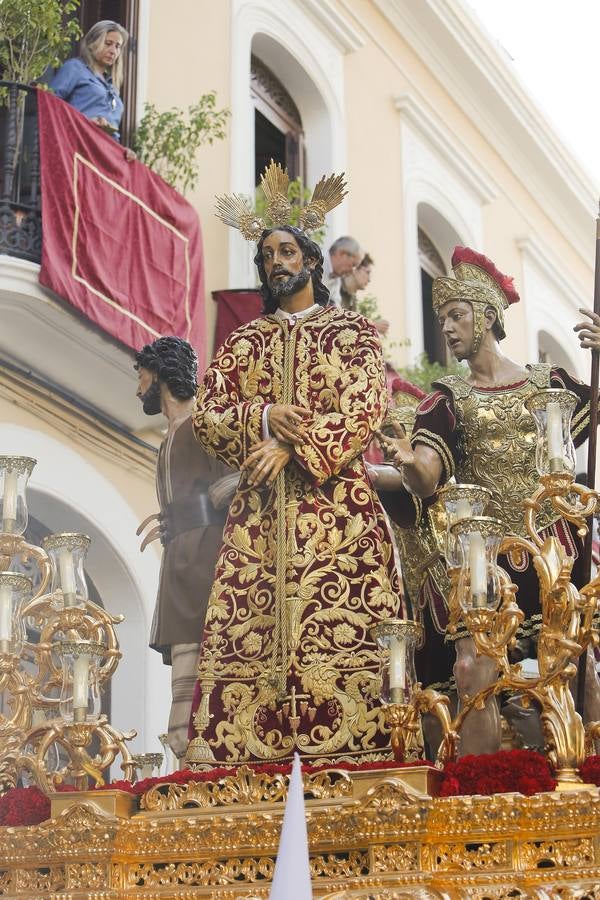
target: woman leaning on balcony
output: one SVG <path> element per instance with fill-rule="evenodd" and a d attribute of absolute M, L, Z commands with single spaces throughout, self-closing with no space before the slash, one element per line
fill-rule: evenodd
<path fill-rule="evenodd" d="M 56 95 L 67 102 L 114 138 L 120 140 L 119 128 L 124 108 L 119 92 L 123 79 L 122 55 L 128 39 L 128 32 L 118 23 L 106 20 L 97 23 L 88 31 L 81 43 L 80 56 L 65 61 L 50 83 L 50 87 Z M 128 159 L 136 158 L 134 152 L 126 148 L 125 153 Z"/>

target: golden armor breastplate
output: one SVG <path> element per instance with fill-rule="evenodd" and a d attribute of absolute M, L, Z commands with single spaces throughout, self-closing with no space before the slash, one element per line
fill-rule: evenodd
<path fill-rule="evenodd" d="M 480 484 L 492 491 L 492 498 L 487 513 L 502 520 L 508 532 L 525 536 L 523 501 L 534 493 L 538 485 L 538 475 L 535 465 L 535 449 L 537 437 L 534 419 L 524 405 L 526 398 L 542 388 L 549 387 L 551 367 L 545 363 L 530 366 L 529 379 L 518 386 L 495 391 L 479 390 L 459 376 L 447 376 L 436 382 L 449 388 L 453 397 L 457 422 L 458 458 L 456 469 L 456 482 Z M 543 529 L 560 518 L 548 503 L 543 508 L 537 520 Z"/>

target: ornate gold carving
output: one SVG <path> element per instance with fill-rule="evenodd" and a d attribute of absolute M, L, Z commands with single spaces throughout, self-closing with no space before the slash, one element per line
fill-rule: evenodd
<path fill-rule="evenodd" d="M 182 809 L 188 807 L 211 807 L 235 804 L 252 804 L 285 800 L 287 796 L 289 776 L 283 774 L 269 775 L 258 773 L 248 766 L 241 766 L 234 775 L 226 776 L 215 782 L 191 782 L 186 785 L 171 784 L 162 788 L 163 793 L 160 785 L 152 788 L 142 796 L 140 804 L 141 808 L 149 811 Z M 341 769 L 303 775 L 304 795 L 322 799 L 330 799 L 352 795 L 352 781 L 348 773 Z"/>
<path fill-rule="evenodd" d="M 104 863 L 75 863 L 66 866 L 66 875 L 67 887 L 70 889 L 80 889 L 85 890 L 106 888 L 109 882 L 108 866 Z"/>
<path fill-rule="evenodd" d="M 462 843 L 440 843 L 433 847 L 436 859 L 436 869 L 446 871 L 461 870 L 505 868 L 510 860 L 509 848 L 507 842 L 491 843 L 486 842 L 469 845 Z"/>
<path fill-rule="evenodd" d="M 519 854 L 523 864 L 527 868 L 539 868 L 543 865 L 550 865 L 554 867 L 581 867 L 591 865 L 595 862 L 594 844 L 591 838 L 579 837 L 567 840 L 544 840 L 524 842 L 520 847 Z"/>
<path fill-rule="evenodd" d="M 418 870 L 419 862 L 418 848 L 415 844 L 401 843 L 399 844 L 378 846 L 372 847 L 372 857 L 371 872 L 407 871 Z"/>
<path fill-rule="evenodd" d="M 389 777 L 384 771 L 344 775 L 344 782 L 373 777 L 373 786 L 356 801 L 347 791 L 341 796 L 306 800 L 314 897 L 347 898 L 464 898 L 541 897 L 576 897 L 593 897 L 600 880 L 600 848 L 596 843 L 600 825 L 600 795 L 598 791 L 523 797 L 519 795 L 433 799 L 417 795 L 403 784 L 399 774 Z M 31 828 L 0 828 L 0 896 L 21 896 L 39 900 L 39 896 L 129 896 L 188 898 L 266 898 L 269 894 L 284 808 L 280 776 L 271 776 L 272 788 L 264 783 L 263 798 L 244 804 L 248 797 L 231 794 L 232 802 L 183 810 L 145 811 L 128 819 L 118 819 L 96 812 L 89 803 L 77 803 L 50 822 Z"/>

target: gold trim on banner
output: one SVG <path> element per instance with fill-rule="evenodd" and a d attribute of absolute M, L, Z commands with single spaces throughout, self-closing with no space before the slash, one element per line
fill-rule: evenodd
<path fill-rule="evenodd" d="M 77 244 L 80 210 L 80 205 L 78 191 L 78 162 L 85 166 L 106 183 L 135 203 L 142 209 L 181 240 L 184 245 L 185 275 L 185 292 L 184 306 L 187 329 L 185 337 L 189 339 L 191 328 L 191 321 L 189 309 L 190 286 L 191 278 L 189 254 L 189 238 L 183 234 L 169 222 L 160 216 L 142 200 L 134 194 L 103 173 L 92 163 L 76 151 L 73 156 L 73 186 L 74 208 L 72 242 L 72 261 L 71 272 L 74 280 L 84 285 L 90 292 L 127 317 L 131 319 L 150 333 L 156 339 L 162 335 L 151 327 L 138 316 L 126 309 L 122 305 L 93 286 L 77 272 Z"/>

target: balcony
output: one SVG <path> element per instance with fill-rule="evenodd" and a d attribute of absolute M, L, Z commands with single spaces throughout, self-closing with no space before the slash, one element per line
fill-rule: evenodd
<path fill-rule="evenodd" d="M 42 249 L 41 204 L 39 177 L 39 146 L 37 120 L 37 91 L 29 86 L 0 81 L 0 87 L 6 95 L 6 105 L 0 108 L 0 165 L 2 190 L 0 200 L 0 253 L 39 263 Z"/>
<path fill-rule="evenodd" d="M 68 391 L 89 406 L 131 430 L 147 427 L 147 420 L 135 400 L 135 377 L 132 351 L 104 333 L 57 295 L 41 286 L 38 280 L 42 249 L 40 163 L 36 88 L 0 81 L 0 87 L 7 93 L 7 105 L 0 108 L 0 181 L 2 189 L 0 210 L 0 361 Z"/>

